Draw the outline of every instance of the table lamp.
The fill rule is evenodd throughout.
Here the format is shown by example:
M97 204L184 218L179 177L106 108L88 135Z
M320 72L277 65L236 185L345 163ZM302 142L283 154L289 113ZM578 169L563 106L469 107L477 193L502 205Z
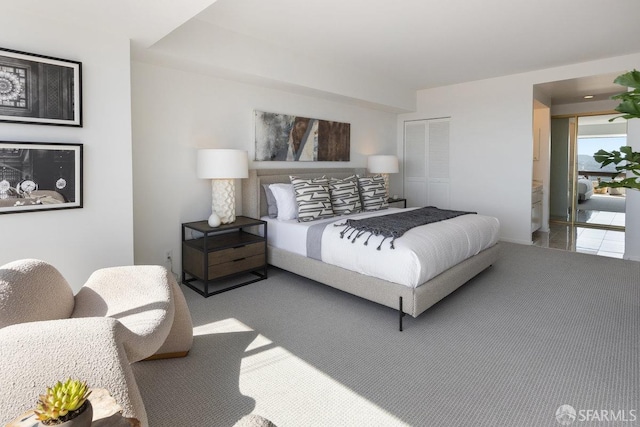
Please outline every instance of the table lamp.
M199 149L197 153L197 174L198 178L207 179L211 179L212 185L212 213L208 220L209 226L213 227L234 222L236 218L235 213L235 188L234 179L248 177L248 151L231 149Z
M369 172L382 175L384 180L387 199L389 196L389 173L399 173L398 157L394 155L374 155L368 157L368 164L367 168Z

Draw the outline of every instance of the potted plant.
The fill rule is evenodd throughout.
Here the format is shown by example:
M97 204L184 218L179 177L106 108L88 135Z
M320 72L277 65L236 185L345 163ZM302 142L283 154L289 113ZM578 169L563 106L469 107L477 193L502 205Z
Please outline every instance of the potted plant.
M600 150L594 154L594 159L601 164L601 168L614 163L618 172L629 172L636 176L628 177L620 181L599 182L598 187L625 188L640 190L640 183L638 179L640 176L640 153L632 151L631 147L627 146L622 146L619 151L615 150L609 152L604 150ZM612 99L621 100L621 103L614 109L624 115L609 119L611 121L621 118L627 119L640 118L640 71L634 70L618 76L614 81L614 83L631 88L632 90L613 96Z
M618 172L630 172L636 176L627 177L620 181L611 181L609 182L599 181L598 187L623 188L627 188L640 190L640 181L637 180L640 175L640 153L632 151L631 147L627 146L621 146L620 151L616 150L609 152L604 150L600 150L594 154L594 159L601 164L601 168L614 163Z
M619 118L629 119L634 118L640 118L640 72L634 69L634 70L623 74L617 77L613 82L619 85L634 89L611 97L611 99L617 100L621 100L620 104L614 109L624 115L618 116L609 120L610 122Z
M86 383L69 378L63 383L59 381L52 387L48 387L45 395L40 395L37 407L34 411L39 422L40 426L88 427L92 424L93 410L90 402L88 399L90 392Z

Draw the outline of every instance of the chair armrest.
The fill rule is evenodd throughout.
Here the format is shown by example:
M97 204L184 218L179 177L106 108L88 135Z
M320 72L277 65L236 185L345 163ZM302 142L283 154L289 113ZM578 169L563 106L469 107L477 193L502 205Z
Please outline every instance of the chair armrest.
M46 387L70 377L84 381L91 387L107 389L123 409L123 416L140 419L142 427L148 425L144 404L120 339L124 332L121 324L113 318L91 318L54 320L17 324L0 329L0 421L3 425L19 414L35 407L38 396L46 391Z
M166 340L174 320L174 304L172 299L171 278L165 268L158 266L124 266L106 268L95 271L76 295L72 318L89 317L109 317L117 319L129 332L124 334L122 342L127 353L128 359L131 363L147 358L156 352Z

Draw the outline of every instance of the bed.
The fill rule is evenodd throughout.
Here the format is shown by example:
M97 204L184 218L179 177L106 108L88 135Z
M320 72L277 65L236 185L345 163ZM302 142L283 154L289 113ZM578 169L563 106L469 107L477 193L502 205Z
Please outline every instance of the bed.
M407 314L416 317L440 300L490 266L498 259L500 249L496 236L490 246L454 265L438 274L412 286L358 272L336 265L328 264L320 260L307 257L302 250L283 249L275 242L279 237L276 223L269 230L269 238L267 254L268 263L272 265L399 311L399 329L403 330L403 316ZM243 214L255 218L268 217L268 207L263 184L288 183L291 174L302 178L314 178L325 175L335 178L345 178L354 174L365 175L366 170L355 168L330 169L274 169L250 170L249 178L242 181ZM334 221L340 221L342 217L337 217ZM390 254L391 250L387 248L386 253Z
M578 201L585 201L591 198L594 192L592 180L583 177L579 177L577 185L578 191Z

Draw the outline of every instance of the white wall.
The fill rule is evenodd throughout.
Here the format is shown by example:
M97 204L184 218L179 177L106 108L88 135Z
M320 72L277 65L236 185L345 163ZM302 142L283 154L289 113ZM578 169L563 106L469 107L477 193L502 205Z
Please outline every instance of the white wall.
M633 260L640 261L640 190L626 190L625 245L625 253L624 258ZM627 121L627 145L631 146L634 152L640 152L640 118L636 118Z
M532 169L532 112L533 88L535 84L622 71L635 68L640 61L640 54L625 56L485 80L419 91L417 113L399 115L399 122L412 119L451 116L451 205L453 209L474 210L499 217L501 223L501 238L510 242L531 243L530 222L530 200ZM627 241L632 238L640 239L640 235L633 235L627 232ZM627 215L640 217L638 212Z
M40 258L55 265L77 291L93 270L103 267L133 263L130 90L129 40L96 32L89 28L72 27L38 16L23 15L16 13L0 14L0 47L74 60L82 61L84 128L0 123L0 140L13 141L63 142L84 144L84 208L78 209L0 215L0 233L2 244L0 264L22 258Z
M134 61L132 65L132 86L133 132L135 260L137 264L152 263L163 264L167 250L172 250L174 255L173 270L180 271L180 255L181 223L205 219L209 216L211 208L211 192L210 181L197 179L195 172L196 148L234 148L248 150L250 160L254 155L254 110L292 114L351 123L351 160L347 162L250 162L250 168L351 167L366 167L366 157L371 154L395 154L396 114L215 78L211 76ZM400 174L391 176L391 193L402 194Z
M549 219L550 169L550 108L546 105L535 99L534 104L533 131L534 133L533 138L539 138L537 147L534 146L534 151L537 149L537 160L533 160L533 179L542 183L543 189L543 206L541 231L549 231Z
M327 62L310 53L306 54L295 53L261 39L248 36L201 21L196 18L181 26L148 49L134 51L134 59L163 66L177 63L179 68L207 72L220 78L226 78L276 89L289 88L302 94L343 102L355 103L360 106L377 108L395 112L414 111L416 91L401 81L375 73L372 69L357 68L340 62Z
M532 125L533 103L531 85L526 85L521 75L449 86L418 92L418 113L399 116L399 120L451 116L450 149L450 197L452 209L469 210L498 217L501 222L501 239L524 243L530 243L532 156Z

